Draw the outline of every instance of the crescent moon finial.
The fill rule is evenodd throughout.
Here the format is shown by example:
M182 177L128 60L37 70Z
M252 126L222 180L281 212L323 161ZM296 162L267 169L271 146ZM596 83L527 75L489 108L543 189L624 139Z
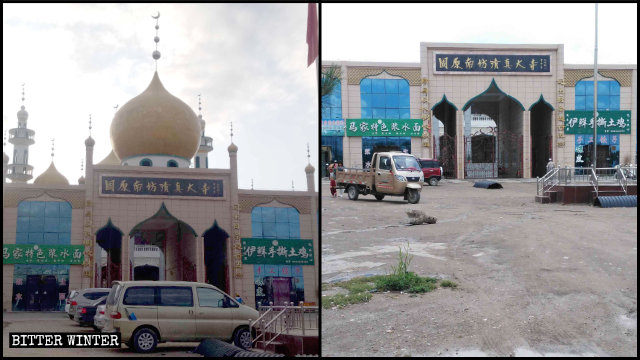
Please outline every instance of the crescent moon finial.
M152 18L157 19L161 16L160 15L159 10L157 16L152 16Z

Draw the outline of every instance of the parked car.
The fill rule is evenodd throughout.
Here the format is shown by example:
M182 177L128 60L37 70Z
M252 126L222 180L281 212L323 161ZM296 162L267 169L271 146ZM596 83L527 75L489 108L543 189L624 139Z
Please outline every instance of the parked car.
M106 322L107 318L106 313L106 304L102 304L103 305L98 305L96 311L94 318L93 329L98 332L100 332L104 326ZM106 303L106 299L105 302Z
M88 325L94 325L94 317L96 313L98 305L102 305L106 304L107 294L97 300L95 300L88 302L79 303L76 309L76 313L74 316L74 321L78 322L81 326Z
M436 186L442 177L443 170L438 160L434 159L420 159L419 162L423 172L424 178L424 182L428 183L431 186Z
M254 309L239 303L229 295L212 285L204 283L180 281L115 281L107 298L106 307L107 321L101 332L121 332L121 341L137 352L145 353L152 352L159 342L173 341L184 342L200 341L212 337L227 341L233 341L237 346L247 349L251 347L251 337L249 331L250 321L258 319L259 313Z
M78 304L87 304L109 294L110 288L90 288L86 289L80 290L78 294L71 300L68 312L70 319L74 319L76 312Z
M71 290L66 298L65 311L68 315L70 319L73 319L73 316L69 311L71 303L71 302L76 295L77 295L79 291L77 290Z

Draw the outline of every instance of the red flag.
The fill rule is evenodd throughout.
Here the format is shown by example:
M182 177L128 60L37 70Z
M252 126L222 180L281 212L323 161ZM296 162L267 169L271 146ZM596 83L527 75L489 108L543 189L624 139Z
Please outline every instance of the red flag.
M309 3L308 6L307 33L306 41L308 45L308 66L312 64L318 56L318 22L316 8L315 3Z

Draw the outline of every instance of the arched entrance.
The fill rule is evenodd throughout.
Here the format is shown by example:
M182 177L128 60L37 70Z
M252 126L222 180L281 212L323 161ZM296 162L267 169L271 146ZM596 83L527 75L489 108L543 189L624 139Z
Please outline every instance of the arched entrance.
M523 153L522 149L523 127L523 116L524 108L518 100L503 92L492 78L491 83L485 91L468 101L463 107L464 117L465 149L465 178L516 178L523 177ZM487 136L495 136L495 146L492 150L486 146L492 142ZM495 126L473 125L474 119L480 122L486 122ZM480 156L474 155L474 151L486 152ZM482 136L482 138L474 140L474 136ZM477 164L474 160L483 161Z
M554 109L550 104L546 102L541 94L539 100L529 107L530 115L531 153L531 161L532 177L543 177L546 173L546 165L552 156L552 113Z
M219 227L215 220L213 226L203 233L204 243L205 282L213 285L224 291L229 292L229 270L227 258L227 242L229 237L228 233Z
M112 223L111 218L109 218L107 224L101 228L96 233L96 242L101 250L99 250L95 257L96 261L96 269L101 271L95 271L95 281L96 287L110 287L113 280L122 280L122 270L121 253L123 232ZM104 250L106 257L101 256Z
M434 158L438 159L443 169L443 177L450 178L456 178L457 174L456 163L456 114L457 108L443 95L442 100L432 107L433 115L434 150L435 150ZM440 131L440 126L443 126L443 131Z
M132 280L159 280L196 281L196 273L197 253L196 242L197 234L191 226L173 216L167 209L163 201L159 210L152 216L133 227L129 234L130 276Z

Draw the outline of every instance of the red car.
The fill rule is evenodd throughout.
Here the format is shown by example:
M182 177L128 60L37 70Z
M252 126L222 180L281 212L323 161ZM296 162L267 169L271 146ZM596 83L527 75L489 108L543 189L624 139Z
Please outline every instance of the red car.
M421 166L424 175L424 179L425 183L427 183L431 186L436 186L441 179L443 170L438 160L434 159L420 159L419 162Z

